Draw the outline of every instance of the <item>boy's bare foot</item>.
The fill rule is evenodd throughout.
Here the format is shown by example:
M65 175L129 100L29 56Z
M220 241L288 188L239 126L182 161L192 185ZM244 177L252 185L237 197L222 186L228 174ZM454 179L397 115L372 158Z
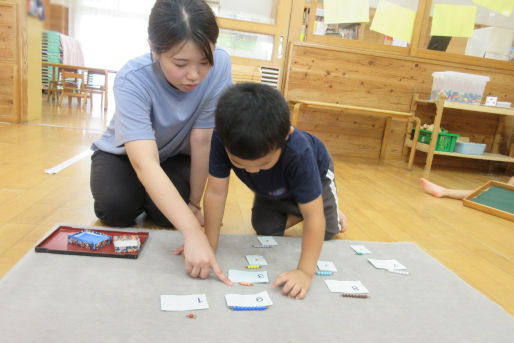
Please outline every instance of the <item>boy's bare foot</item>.
M343 212L342 211L338 209L338 214L341 227L341 233L345 232L347 229L347 219Z
M446 190L444 188L429 181L424 178L420 178L420 183L423 190L427 193L435 197L436 197L440 198L445 196L444 190Z

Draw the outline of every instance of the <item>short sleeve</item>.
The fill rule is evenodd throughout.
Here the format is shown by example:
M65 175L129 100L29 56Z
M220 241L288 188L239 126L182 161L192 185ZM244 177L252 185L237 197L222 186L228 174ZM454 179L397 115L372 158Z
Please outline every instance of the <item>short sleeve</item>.
M115 120L115 142L116 146L122 146L127 142L135 140L148 139L155 140L155 135L150 117L151 107L151 100L146 90L141 86L123 77L115 83L114 89L114 93L116 105L116 112L114 116Z
M198 117L194 124L193 128L214 128L214 113L217 103L219 97L226 88L232 84L232 76L230 56L222 49L216 49L218 59L215 60L215 66L212 71L214 72L213 78L211 81L211 89L206 100L203 104Z
M302 156L297 156L294 162L289 168L288 175L289 180L288 180L290 191L298 202L298 203L303 204L310 202L320 196L322 192L321 180L316 159L311 149L310 149Z
M225 178L230 176L230 171L233 165L231 164L220 137L217 134L215 130L212 135L211 144L210 154L209 161L209 174L215 177L220 178Z

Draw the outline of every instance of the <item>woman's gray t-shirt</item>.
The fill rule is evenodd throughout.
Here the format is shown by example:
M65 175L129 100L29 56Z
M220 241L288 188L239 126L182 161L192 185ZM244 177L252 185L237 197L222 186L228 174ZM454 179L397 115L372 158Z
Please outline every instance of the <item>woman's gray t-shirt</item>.
M116 106L115 112L111 121L102 137L93 143L91 147L93 151L100 150L118 155L127 154L124 145L128 141L141 140L155 140L158 148L160 162L180 153L190 153L189 137L192 128L214 128L214 112L218 98L224 89L232 83L230 55L222 49L216 48L214 52L214 65L201 83L192 92L183 92L171 86L166 79L158 63L152 61L149 54L131 60L118 72L114 84L114 94Z

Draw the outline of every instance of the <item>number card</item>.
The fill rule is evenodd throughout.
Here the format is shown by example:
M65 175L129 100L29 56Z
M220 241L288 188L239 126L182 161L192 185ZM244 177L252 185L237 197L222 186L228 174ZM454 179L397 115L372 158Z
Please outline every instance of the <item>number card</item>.
M271 236L259 236L257 237L261 244L266 245L278 245L278 244L275 239Z
M266 261L263 256L257 255L246 255L246 259L247 259L249 265L253 265L264 266L268 265Z
M256 294L245 295L237 294L226 294L225 298L228 307L259 307L268 306L272 305L272 301L267 292L268 291L264 291Z
M237 282L237 283L241 282L260 283L265 283L269 282L268 280L268 276L266 271L250 271L232 270L228 270L228 278L233 282Z
M324 280L327 286L331 292L350 294L361 295L365 295L369 294L369 292L360 281L348 281L328 280Z
M407 268L397 261L393 259L389 260L381 260L368 258L368 260L374 267L378 269L395 270L406 270Z
M202 309L208 309L209 307L206 296L205 294L194 294L190 295L161 295L161 311L182 311Z
M337 270L335 264L331 261L326 261L318 260L317 265L319 271L324 271L337 272Z
M371 251L367 249L364 245L350 245L353 250L359 255L367 254L371 254Z

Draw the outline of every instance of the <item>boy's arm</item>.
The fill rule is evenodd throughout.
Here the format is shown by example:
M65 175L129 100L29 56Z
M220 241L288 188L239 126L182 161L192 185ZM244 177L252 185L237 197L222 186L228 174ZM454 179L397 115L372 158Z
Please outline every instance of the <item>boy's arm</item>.
M323 207L322 196L320 195L314 200L308 203L298 205L304 219L302 243L302 250L297 269L280 274L277 279L273 284L273 287L284 285L282 289L282 294L299 299L304 298L310 286L311 281L316 269L316 265L320 254L324 238L325 226L326 227Z
M298 204L304 220L302 242L302 251L298 266L298 269L303 271L312 277L315 274L317 261L318 261L322 246L326 227L322 196L320 195L317 199L305 204Z
M229 177L223 178L219 178L209 175L208 177L207 186L204 197L205 232L210 245L214 252L216 251L225 207L225 204L228 192L229 181Z

